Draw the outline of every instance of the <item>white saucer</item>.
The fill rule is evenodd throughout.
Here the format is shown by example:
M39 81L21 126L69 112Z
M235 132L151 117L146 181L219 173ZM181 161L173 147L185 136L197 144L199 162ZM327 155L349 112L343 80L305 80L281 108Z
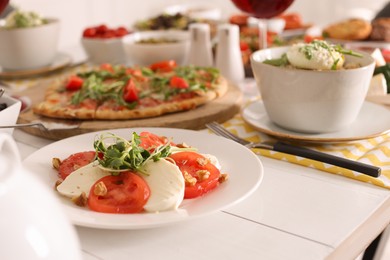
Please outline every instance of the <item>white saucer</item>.
M0 66L0 78L3 79L8 79L21 78L26 77L35 76L51 72L61 69L71 64L72 60L72 58L68 54L59 52L61 53L57 54L52 63L46 66L42 67L23 70L10 70L2 69Z
M383 106L368 102L364 102L363 106L355 122L347 128L337 132L318 134L299 133L284 129L276 125L269 119L262 101L261 100L257 100L244 107L241 113L243 120L257 130L261 132L280 139L285 139L294 141L322 143L323 142L345 142L366 139L376 137L384 134L390 132L390 110Z

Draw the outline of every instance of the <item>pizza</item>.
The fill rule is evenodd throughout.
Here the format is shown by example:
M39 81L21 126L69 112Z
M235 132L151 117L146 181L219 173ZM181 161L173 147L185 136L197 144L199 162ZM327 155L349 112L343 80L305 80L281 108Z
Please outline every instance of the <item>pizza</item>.
M103 64L89 71L72 75L48 87L44 96L44 100L33 107L34 114L54 118L92 120L96 119L107 120L136 119L154 117L166 114L193 109L224 95L228 88L226 79L222 77L215 67L179 66L173 61L163 61L144 67L137 66L129 67L119 65Z

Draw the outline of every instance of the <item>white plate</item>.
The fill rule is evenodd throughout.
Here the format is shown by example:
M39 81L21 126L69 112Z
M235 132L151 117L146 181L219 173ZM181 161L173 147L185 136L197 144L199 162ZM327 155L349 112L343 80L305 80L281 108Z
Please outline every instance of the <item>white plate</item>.
M342 142L353 141L371 138L384 134L390 131L390 110L382 106L369 102L364 102L357 119L347 128L337 132L317 134L298 133L284 129L274 124L269 118L267 114L263 103L260 99L251 103L242 110L242 116L244 121L259 131L277 138L290 140L294 141L311 142L319 143L324 142Z
M64 68L69 65L71 64L72 60L71 56L65 53L58 53L54 59L52 63L46 66L37 68L22 70L5 70L0 67L0 78L6 79L19 78L34 76L35 76L55 71Z
M157 213L123 214L109 214L93 212L86 208L81 208L71 203L69 199L63 198L54 191L63 203L66 213L74 224L82 226L105 229L143 229L156 227L198 217L221 210L241 201L257 189L263 179L263 169L260 159L249 150L238 144L225 138L205 133L189 130L162 128L133 128L129 129L119 129L107 131L128 138L132 132L150 131L156 134L174 138L173 141L179 143L184 142L199 149L199 152L215 155L220 161L223 173L228 173L229 179L214 190L202 197L190 200L185 200L177 211L170 211ZM65 158L72 153L93 149L93 141L98 131L68 138L54 143L42 148L25 159L23 163L25 167L38 176L48 187L53 188L57 178L57 173L52 167L52 157Z

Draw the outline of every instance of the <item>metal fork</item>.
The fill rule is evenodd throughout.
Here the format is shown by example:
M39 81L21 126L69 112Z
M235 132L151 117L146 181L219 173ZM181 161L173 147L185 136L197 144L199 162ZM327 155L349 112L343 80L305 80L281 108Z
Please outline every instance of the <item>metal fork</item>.
M4 126L0 125L0 128L14 128L33 127L38 127L43 130L45 131L60 130L64 130L75 129L79 127L79 124L74 124L51 122L44 122L40 121L34 122L34 121L30 123L20 124L10 125Z
M259 148L276 151L299 156L305 158L311 159L348 169L355 171L374 177L379 177L381 173L381 168L356 161L351 160L306 148L282 142L278 141L270 141L262 142L258 143L250 142L235 135L216 122L206 124L206 127L215 133L219 135L232 140L243 145L248 148Z

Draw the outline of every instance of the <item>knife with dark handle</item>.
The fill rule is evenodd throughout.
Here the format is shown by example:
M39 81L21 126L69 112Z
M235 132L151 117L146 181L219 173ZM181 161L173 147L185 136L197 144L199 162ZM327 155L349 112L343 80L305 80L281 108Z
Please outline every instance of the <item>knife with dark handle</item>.
M357 161L351 160L336 156L301 147L281 142L276 142L272 145L272 150L299 156L306 158L315 160L355 171L374 177L379 177L381 173L381 168L367 164L362 163Z
M230 132L222 126L215 122L206 124L207 129L208 128L217 134L230 139L239 143L249 148L258 148L271 150L298 156L326 163L348 169L373 177L379 177L381 173L381 168L367 164L352 160L317 151L303 147L298 146L279 141L269 141L261 142L253 143L255 142L250 142L237 136Z

